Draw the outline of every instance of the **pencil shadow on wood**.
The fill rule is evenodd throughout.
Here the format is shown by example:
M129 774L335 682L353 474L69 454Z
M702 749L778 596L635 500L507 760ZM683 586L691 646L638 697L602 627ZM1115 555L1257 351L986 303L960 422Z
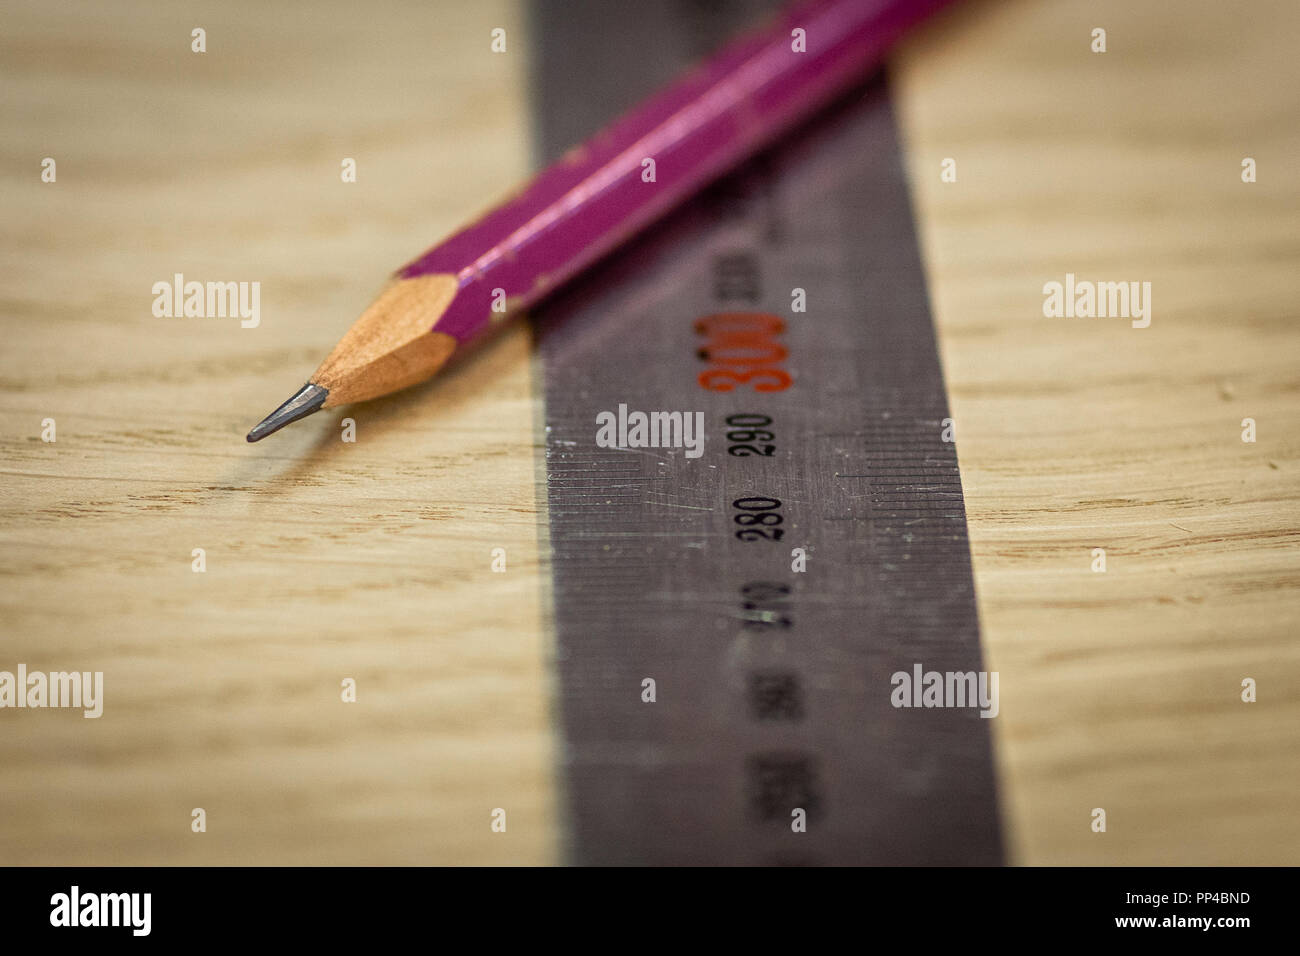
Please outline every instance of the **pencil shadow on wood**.
M381 435L392 429L410 429L414 423L441 417L452 418L456 410L466 403L476 401L504 375L515 360L494 347L509 327L503 325L460 350L434 379L373 401L323 410L291 428L300 431L315 429L318 436L309 444L294 443L287 455L265 454L253 462L240 466L241 476L229 478L229 484L240 486L255 485L259 494L281 497L301 487L326 485L354 446L341 441L341 424L345 418L355 418L360 439ZM253 478L247 469L274 459L283 463L274 474ZM262 445L293 440L288 429L283 434L267 437Z
M877 113L879 122L893 127L885 78L878 73L799 126L779 143L738 168L631 242L607 256L535 309L530 324L534 342L543 342L548 362L578 363L600 359L609 340L639 341L649 361L655 353L648 324L628 323L627 316L652 312L658 299L671 297L680 287L709 281L707 247L726 229L717 223L745 209L763 189L762 183L800 164L819 167L810 180L813 190L831 189L834 180L888 167L884 157L864 153L855 169L820 158L824 144L846 122L864 113ZM513 359L494 348L506 325L461 349L433 380L370 402L325 411L292 428L319 430L311 445L294 444L280 471L259 480L245 473L230 484L257 484L261 493L280 497L304 486L319 486L332 480L330 473L344 464L350 447L340 440L340 422L350 416L371 437L393 428L409 428L424 415L448 417L464 402L479 400ZM768 240L780 240L780 217L762 225ZM873 149L891 147L892 137L873 138ZM586 308L599 299L607 307L596 310ZM294 441L284 433L266 441ZM544 445L544 435L534 441Z

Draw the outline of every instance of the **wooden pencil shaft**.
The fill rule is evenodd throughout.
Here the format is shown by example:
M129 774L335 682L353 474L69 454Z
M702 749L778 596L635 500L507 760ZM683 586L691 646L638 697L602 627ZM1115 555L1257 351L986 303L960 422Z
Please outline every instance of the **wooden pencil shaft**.
M864 75L904 30L947 0L823 0L791 10L766 30L740 38L690 74L577 147L530 182L520 193L398 271L400 279L442 273L455 275L460 289L452 308L437 320L436 329L465 342L501 316L491 306L504 301L510 311L524 309L785 131Z
M482 334L493 324L528 307L839 94L868 71L906 29L949 0L818 0L790 11L766 29L738 39L697 69L569 152L504 203L398 271L395 280L355 324L308 382L327 392L310 410L376 397L409 386L434 375L456 348ZM274 431L283 406L248 435L252 442Z

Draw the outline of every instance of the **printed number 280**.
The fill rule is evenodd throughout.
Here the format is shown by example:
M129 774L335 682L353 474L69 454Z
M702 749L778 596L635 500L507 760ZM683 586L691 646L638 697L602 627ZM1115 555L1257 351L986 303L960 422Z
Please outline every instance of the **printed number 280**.
M750 541L761 539L780 540L783 536L783 529L776 527L784 522L779 510L782 501L774 498L764 497L747 497L734 500L733 507L738 510L733 519L736 524L744 526L735 533L739 540Z

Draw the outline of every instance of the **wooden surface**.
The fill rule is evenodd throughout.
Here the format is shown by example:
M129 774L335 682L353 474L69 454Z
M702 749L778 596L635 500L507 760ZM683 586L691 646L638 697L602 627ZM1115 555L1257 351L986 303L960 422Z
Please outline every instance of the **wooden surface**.
M325 863L538 862L555 857L553 762L534 485L535 436L526 326L442 381L364 406L330 411L255 446L244 443L246 430L299 386L397 267L528 172L520 11L502 4L406 5L385 16L378 7L209 4L193 16L179 5L109 8L32 3L7 12L4 59L18 80L6 84L3 276L3 619L5 668L103 670L106 708L98 721L65 711L0 711L0 861L28 863ZM154 319L150 286L178 271L193 279L262 281L262 325L244 330L235 319ZM489 30L502 25L515 40L504 57L488 53ZM208 53L190 53L190 28L207 28ZM40 159L57 158L58 183L39 182ZM357 183L341 183L342 158L357 159ZM57 443L39 441L44 417L57 419ZM194 807L207 810L207 833L190 832ZM357 703L341 702L341 680L357 680ZM490 571L494 547L506 548L507 573ZM191 572L191 549L206 549L207 572ZM356 443L341 442L343 417L356 419ZM496 807L507 810L505 834L489 830Z
M531 863L557 860L560 840L536 417L529 337L523 325L439 382L380 402L325 412L254 447L242 435L308 375L393 268L513 185L529 168L525 22L518 4L75 4L9 3L3 36L0 297L6 340L0 367L1 668L104 670L104 717L90 721L71 711L0 711L0 863ZM1002 713L993 723L1013 859L1031 863L1300 863L1300 654L1293 639L1300 610L1296 290L1300 74L1291 45L1300 17L1293 3L1261 4L1246 20L1211 5L1011 3L958 8L902 51L893 70L961 454L986 651L1001 676ZM1153 282L1153 322L1043 318L1041 286L1065 275ZM237 319L155 319L150 287L180 271L193 280L261 281L262 325L241 330ZM507 28L508 54L489 53L489 30ZM1242 677L1259 680L1259 703L1239 702ZM1108 29L1108 53L1088 52L1092 27ZM1241 157L1258 160L1259 182L1240 182ZM190 53L192 27L207 29L208 53ZM358 183L339 182L342 158L357 159ZM40 183L42 157L57 159L58 182ZM942 158L957 159L958 182L939 182ZM1092 808L1107 809L1107 833L1089 831ZM1242 418L1257 420L1258 443L1241 443ZM190 832L192 808L208 811L207 833ZM340 681L357 680L357 703L340 702ZM357 442L340 441L342 418L355 418ZM207 572L191 572L192 548L206 549ZM43 418L57 420L57 442L40 441ZM1090 572L1095 547L1107 549L1107 572ZM490 571L496 547L507 549L507 572ZM489 829L496 807L507 810L507 832Z
M1297 429L1300 341L1295 312L1300 240L1300 75L1294 50L1300 7L1285 2L1254 5L1248 22L1222 4L983 2L957 10L900 56L895 74L956 431L985 646L1001 681L1002 712L993 725L1013 858L1026 863L1131 864L1300 863L1300 652L1295 635L1300 614L1300 433ZM1044 318L1042 286L1068 273L1090 279L1152 282L1152 322L1142 330L1123 319ZM1089 51L1093 27L1107 29L1107 53ZM957 183L939 182L944 157L957 159ZM1245 676L1258 680L1258 702L1239 700ZM1241 159L1258 161L1258 182L1241 182ZM1106 809L1107 833L1091 832L1091 810ZM1257 443L1242 443L1241 420L1256 419ZM1106 573L1091 572L1093 548L1106 549Z

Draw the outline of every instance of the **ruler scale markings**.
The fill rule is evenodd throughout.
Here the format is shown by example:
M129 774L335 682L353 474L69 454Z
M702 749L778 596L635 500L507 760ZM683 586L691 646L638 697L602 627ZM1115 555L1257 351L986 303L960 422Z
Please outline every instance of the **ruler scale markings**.
M1002 857L988 728L975 709L895 709L889 702L895 670L979 671L983 667L955 449L939 439L947 408L896 133L883 83L878 83L739 172L567 290L538 314L546 429L545 448L569 853L579 863L998 863ZM694 5L675 0L642 0L631 17L620 4L536 0L532 7L535 110L543 160L552 158L772 6L761 1ZM712 313L780 316L790 387L772 393L707 391L698 382L714 344L695 332L695 321ZM705 412L704 455L688 460L679 448L615 452L595 447L596 413L628 409ZM774 434L772 454L728 455L728 433ZM807 573L791 573L791 548L808 547ZM807 289L808 312L789 312L794 287ZM807 810L807 833L791 832L791 808ZM657 681L656 703L641 701L642 679ZM769 426L731 427L728 417Z

